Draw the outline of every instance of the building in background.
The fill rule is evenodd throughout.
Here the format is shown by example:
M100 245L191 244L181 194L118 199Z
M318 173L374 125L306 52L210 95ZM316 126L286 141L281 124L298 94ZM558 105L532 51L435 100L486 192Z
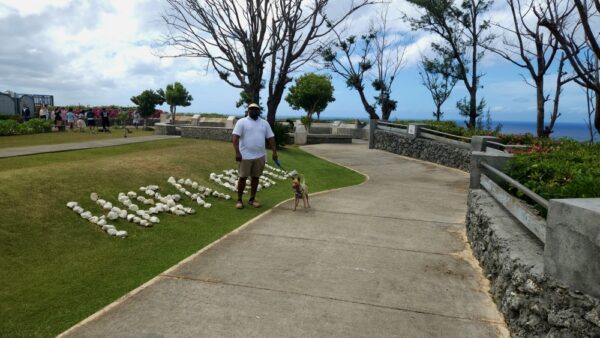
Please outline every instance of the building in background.
M0 92L0 115L19 115L26 104L35 116L43 105L52 106L54 105L54 100L52 95L26 94L21 94L9 91L3 92L5 93Z

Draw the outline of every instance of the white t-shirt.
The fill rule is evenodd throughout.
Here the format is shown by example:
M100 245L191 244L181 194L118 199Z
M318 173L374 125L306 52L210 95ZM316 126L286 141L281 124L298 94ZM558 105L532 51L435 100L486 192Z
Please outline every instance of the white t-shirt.
M239 120L234 127L233 134L240 136L240 152L243 160L249 160L266 157L265 140L274 137L274 134L268 122L259 117L256 121L248 117L246 117Z

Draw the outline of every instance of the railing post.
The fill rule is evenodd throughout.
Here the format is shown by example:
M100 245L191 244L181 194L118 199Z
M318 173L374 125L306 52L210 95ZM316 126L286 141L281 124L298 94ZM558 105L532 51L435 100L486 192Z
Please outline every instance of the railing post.
M377 128L377 124L378 120L376 119L372 119L370 120L369 129L369 149L373 149L374 148L375 136L375 131Z
M600 297L600 198L586 199L569 199L551 200L549 204L546 232L546 241L544 249L544 272L555 277L562 282L584 292L596 297Z
M500 139L496 137L490 136L473 136L471 139L471 145L472 151L483 152L487 151L486 150L486 143L487 141L500 142Z
M480 182L482 168L480 164L484 159L486 163L500 170L504 167L505 163L513 156L511 154L503 153L489 153L478 151L473 151L471 155L470 172L470 189L480 189L481 187Z

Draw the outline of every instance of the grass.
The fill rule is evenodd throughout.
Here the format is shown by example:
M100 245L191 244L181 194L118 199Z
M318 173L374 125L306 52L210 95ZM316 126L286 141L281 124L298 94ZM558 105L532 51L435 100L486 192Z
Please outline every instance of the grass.
M151 228L142 228L122 220L115 222L116 227L130 232L127 239L110 238L96 226L82 219L65 206L67 201L75 200L97 215L102 210L88 199L91 191L116 204L116 195L149 184L159 184L162 192L176 193L165 181L169 176L188 177L214 188L220 188L208 181L209 173L235 167L231 145L224 142L174 139L114 147L0 159L0 262L0 336L55 336L178 262L276 204L292 196L290 186L282 183L258 193L263 208L235 210L232 201L209 199L214 206L210 209L196 208L196 215L184 217L160 214L161 223ZM305 175L313 192L361 183L365 178L352 171L317 158L294 147L280 152L280 159L287 168L294 168ZM189 199L183 204L194 206Z
M86 130L86 132L55 132L26 135L6 136L0 136L0 149L4 148L19 147L43 145L81 142L92 141L115 138L122 138L124 133L123 129L117 129L111 128L112 133L95 133L93 134ZM133 131L127 137L149 136L155 133L152 131L143 131L140 127L140 129L129 128Z

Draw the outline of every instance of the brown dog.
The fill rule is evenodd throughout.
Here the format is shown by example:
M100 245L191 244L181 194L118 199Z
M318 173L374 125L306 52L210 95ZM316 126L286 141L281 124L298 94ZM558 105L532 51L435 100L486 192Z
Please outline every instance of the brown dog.
M294 191L295 197L294 211L296 211L297 207L299 203L300 199L302 199L305 209L310 207L308 194L308 190L303 178L298 175L293 178L292 183L292 187Z

